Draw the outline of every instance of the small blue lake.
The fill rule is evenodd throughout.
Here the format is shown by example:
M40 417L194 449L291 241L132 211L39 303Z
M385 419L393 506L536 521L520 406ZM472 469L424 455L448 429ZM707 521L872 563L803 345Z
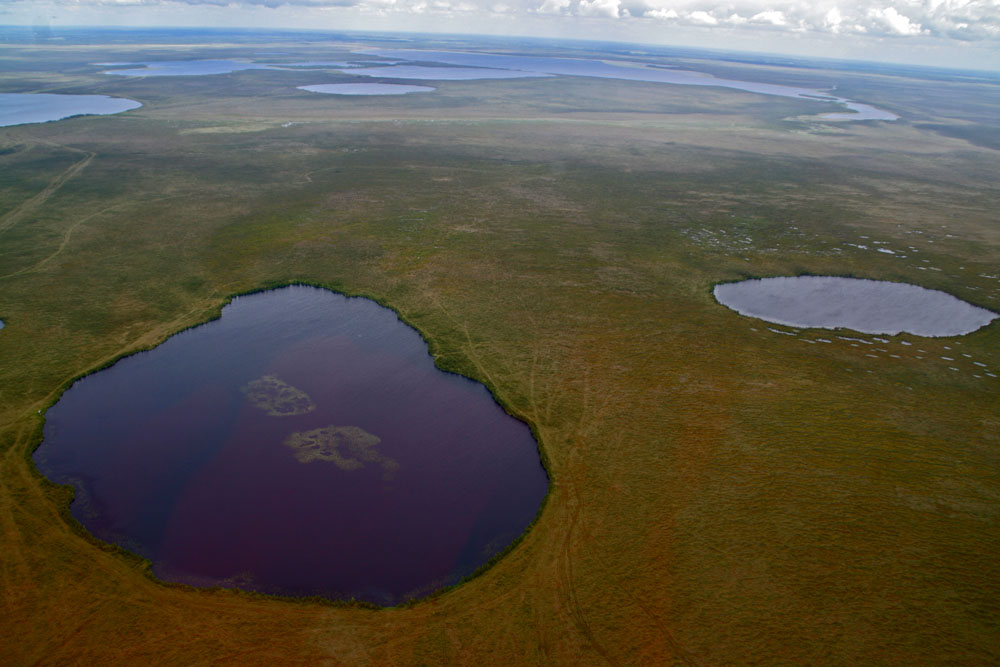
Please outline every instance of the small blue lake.
M0 127L54 121L81 115L106 115L115 114L141 107L141 103L133 100L99 95L76 95L29 93L0 93Z
M435 368L423 339L392 312L368 299L347 297L319 288L296 286L235 298L219 319L175 335L151 351L134 355L75 383L47 413L44 438L33 459L48 479L77 488L71 512L96 536L151 559L156 577L199 586L223 586L276 594L354 598L389 606L457 582L516 540L535 517L549 485L529 427L506 414L482 384Z

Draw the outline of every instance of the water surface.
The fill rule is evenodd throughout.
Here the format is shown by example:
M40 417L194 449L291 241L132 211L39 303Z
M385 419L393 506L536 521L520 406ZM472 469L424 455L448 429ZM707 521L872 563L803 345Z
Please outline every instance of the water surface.
M652 67L637 63L610 63L602 60L567 58L406 49L365 49L361 53L402 60L432 62L470 67L506 69L530 73L542 73L556 75L581 76L684 85L724 87L762 94L836 103L851 111L821 115L824 120L897 120L898 116L890 112L842 98L825 91L789 86L717 78L701 72L659 67Z
M411 93L430 92L436 90L434 87L413 85L374 83L347 83L345 84L321 84L297 87L310 92L341 95L402 95Z
M83 95L24 93L0 93L0 127L54 121L81 115L111 115L138 108L143 105L139 102L124 98L117 98L101 95Z
M273 69L268 64L229 60L182 60L178 61L153 61L134 63L104 63L105 66L122 65L141 65L141 67L133 67L122 69L105 70L104 74L119 76L140 77L177 76L196 76L226 74L238 71L258 69Z
M217 320L176 335L152 351L132 356L75 383L48 412L43 441L34 458L46 477L78 488L71 512L95 535L152 559L154 573L163 579L203 586L221 585L278 594L321 595L391 604L459 580L514 540L534 518L548 485L529 427L504 413L481 384L436 369L420 336L375 302L308 287L291 287L234 299Z
M364 76L419 80L471 80L494 79L537 78L553 76L545 73L471 67L430 67L414 65L396 65L383 67L369 67L354 69L345 73Z
M743 315L793 327L846 328L865 333L894 335L904 332L920 336L935 337L963 335L979 329L998 317L994 312L972 305L947 293L904 283L825 276L800 276L767 278L720 284L714 288L715 297L721 303Z

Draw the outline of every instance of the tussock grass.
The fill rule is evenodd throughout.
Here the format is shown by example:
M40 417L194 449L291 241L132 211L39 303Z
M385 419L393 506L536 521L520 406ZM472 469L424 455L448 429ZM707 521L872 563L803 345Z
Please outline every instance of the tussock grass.
M245 55L247 46L0 49L7 64L0 86L124 95L146 104L132 113L0 130L0 216L21 206L93 153L93 159L0 233L0 447L0 634L9 663L307 663L804 663L993 662L998 658L1000 384L934 360L955 350L1000 369L1000 328L996 323L959 340L916 340L905 356L870 358L846 340L810 346L719 306L710 295L714 283L751 276L829 274L913 282L997 311L999 249L995 151L907 123L825 127L782 122L814 106L721 91L584 80L443 83L433 96L377 101L308 96L293 86L322 82L304 73L247 72L221 77L145 80L105 77L80 62ZM321 285L388 304L425 336L439 366L483 381L507 410L530 424L551 477L550 495L530 531L465 584L386 611L167 585L151 579L147 563L88 537L67 511L72 492L41 479L31 462L45 410L74 379L214 316L231 295L296 282ZM912 79L887 87L905 112L920 90L977 99L982 86ZM847 246L863 237L918 249L903 259ZM922 110L932 124L950 123L944 103ZM884 79L850 75L855 90L878 90ZM314 57L319 47L287 44L279 48ZM246 125L254 132L192 132Z

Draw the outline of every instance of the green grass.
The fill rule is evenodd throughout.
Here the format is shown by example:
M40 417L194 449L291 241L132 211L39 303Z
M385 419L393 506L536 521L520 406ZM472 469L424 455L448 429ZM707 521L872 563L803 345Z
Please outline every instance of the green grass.
M1000 379L974 378L972 359L1000 370L999 324L958 339L890 338L899 360L825 333L834 343L810 345L719 306L710 294L714 283L746 277L813 273L899 280L948 291L977 305L999 311L1000 243L996 151L912 123L812 126L781 118L815 112L817 104L723 91L580 79L442 83L435 95L373 101L306 94L294 86L335 79L318 73L247 72L219 77L134 80L105 77L82 63L160 57L232 57L268 47L1 48L0 88L129 95L146 106L123 115L0 129L0 216L21 210L0 241L0 467L0 634L19 639L6 655L11 662L307 662L807 663L994 662L1000 655L999 512ZM295 281L323 285L388 304L425 336L440 366L484 381L507 410L531 424L552 479L551 493L533 529L481 575L423 602L383 612L165 585L148 577L148 564L84 538L68 514L68 491L44 482L30 463L44 410L74 378L216 315L229 295ZM991 123L982 85L843 73L853 90L880 91L893 109L913 110L921 94L938 101L919 111L933 123ZM92 152L95 158L35 206L24 205ZM315 46L282 45L297 56L339 58ZM909 250L906 259L874 252L874 240ZM958 373L941 356L961 358Z

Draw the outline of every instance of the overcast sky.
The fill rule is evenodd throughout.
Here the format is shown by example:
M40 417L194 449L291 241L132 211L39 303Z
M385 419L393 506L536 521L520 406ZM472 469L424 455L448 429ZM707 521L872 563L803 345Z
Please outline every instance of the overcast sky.
M47 25L56 30L61 26L90 25L247 27L436 32L564 37L821 56L1000 70L1000 0L668 0L0 0L0 24Z

